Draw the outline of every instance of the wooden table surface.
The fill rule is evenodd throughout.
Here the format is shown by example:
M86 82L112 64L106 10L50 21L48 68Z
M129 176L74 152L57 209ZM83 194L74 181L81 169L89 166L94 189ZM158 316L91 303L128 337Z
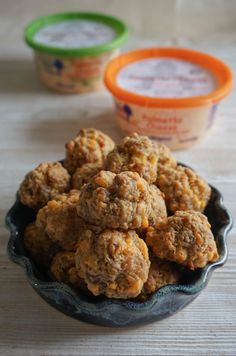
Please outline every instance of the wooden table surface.
M62 159L64 153L64 142L74 135L80 127L91 126L103 130L115 139L121 138L121 134L115 124L111 97L105 92L78 96L74 95L62 96L47 91L37 82L30 53L12 39L1 53L0 60L0 119L1 123L0 138L0 179L1 183L0 212L1 219L0 240L0 354L5 356L10 355L24 356L33 355L55 356L84 355L236 355L236 231L234 227L228 237L229 257L225 266L215 271L208 286L194 302L173 317L146 326L121 329L113 329L90 325L70 318L62 314L44 302L27 283L24 272L21 267L9 261L6 255L6 247L9 234L4 225L4 218L7 210L13 202L15 193L25 173L42 161ZM223 193L226 205L236 217L236 96L234 92L220 107L218 118L209 136L200 145L188 150L175 153L178 160L191 165L209 182L214 185ZM236 69L236 49L223 41L216 45L207 44L194 46L217 55ZM148 43L138 40L131 42L131 48Z

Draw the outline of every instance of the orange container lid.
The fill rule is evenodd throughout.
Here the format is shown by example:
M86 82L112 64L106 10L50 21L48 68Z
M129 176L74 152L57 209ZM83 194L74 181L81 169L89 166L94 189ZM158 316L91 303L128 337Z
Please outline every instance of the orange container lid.
M233 75L231 69L224 62L217 58L208 54L198 51L182 48L174 48L164 47L162 48L153 48L141 49L128 52L117 57L108 64L105 71L104 81L107 88L117 99L141 106L152 107L172 108L189 107L195 107L219 102L222 99L231 91L233 83ZM151 97L138 94L124 89L119 86L117 82L117 77L120 71L128 65L146 59L160 58L163 57L186 61L200 66L209 71L213 76L216 82L216 87L214 90L207 94L195 96L163 98L164 97Z

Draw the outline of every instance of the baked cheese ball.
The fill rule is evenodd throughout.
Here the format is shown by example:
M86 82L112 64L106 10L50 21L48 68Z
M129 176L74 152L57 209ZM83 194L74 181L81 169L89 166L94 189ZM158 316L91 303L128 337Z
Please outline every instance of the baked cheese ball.
M102 164L105 158L110 151L114 148L115 144L111 138L100 131L96 130L92 128L85 128L80 130L76 137L67 142L65 146L66 148L66 157L64 161L64 166L70 174L74 173L76 169L88 163L97 163Z
M64 194L56 196L54 200L49 201L46 206L39 210L36 220L36 224L38 228L39 228L47 234L51 240L58 243L62 249L72 251L75 247L81 231L83 228L83 222L79 218L77 214L76 207L78 203L80 195L80 192L76 190L71 190L68 194Z
M177 162L173 155L172 156L170 149L165 145L160 143L156 145L158 154L158 159L157 174L159 174L159 173L163 167L176 168L177 164Z
M206 216L199 212L193 211L178 211L173 215L161 221L156 228L150 228L146 235L146 242L156 256L161 259L172 261L187 267L193 270L199 268L205 267L207 263L216 261L219 257L214 237L211 231L211 227Z
M84 164L82 167L78 168L77 168L72 177L72 188L75 189L80 190L83 186L85 184L89 182L91 178L97 174L101 169L102 171L102 167L100 163L87 163L89 164Z
M150 259L151 263L150 267L147 281L144 284L142 290L140 294L137 298L139 301L145 301L155 292L160 288L166 285L179 283L178 282L180 277L175 265L173 263L166 261L161 260L152 256Z
M104 163L104 169L115 173L119 173L125 171L131 171L136 172L149 183L152 183L156 181L157 173L158 153L156 147L150 139L146 136L141 136L136 133L125 137L121 142L114 150L109 153Z
M135 172L124 172L117 174L107 171L100 171L91 181L82 188L80 198L77 209L79 216L89 223L100 226L102 228L125 229L147 228L149 224L149 219L153 213L151 209L155 206L156 212L162 216L166 216L165 204L161 195L156 189L156 200L154 203L152 196L152 190L147 182L143 179ZM155 220L158 218L155 215Z
M75 257L77 269L80 277L84 279L88 288L95 296L102 295L112 298L117 298L124 299L136 297L142 291L143 284L147 281L150 264L147 247L144 241L132 230L127 231L109 230L107 229L98 235L94 234L90 230L86 230L82 239L79 240Z
M119 299L133 299L139 302L144 302L161 287L171 284L181 283L179 270L204 268L208 262L215 262L219 257L215 240L206 216L202 214L210 198L211 188L203 179L192 170L178 164L168 147L162 144L153 143L147 136L141 136L136 133L127 136L116 146L111 138L100 131L92 128L83 128L75 137L66 143L66 156L63 164L44 162L27 174L19 189L20 202L37 211L36 221L26 226L24 234L24 246L35 262L46 270L53 280L68 284L80 292L93 296L102 296ZM174 215L167 217L167 212Z
M21 202L31 208L35 209L39 209L43 207L50 200L56 195L61 193L68 192L70 188L70 176L65 168L58 162L51 163L49 162L43 162L37 167L26 175L21 185L19 190L19 194Z
M198 211L203 212L210 198L211 193L211 189L209 185L198 175L192 170L186 167L178 165L176 168L162 167L161 172L158 176L156 183L160 190L164 193L167 209L173 213L178 210L194 210Z
M87 292L87 288L85 282L79 277L78 272L75 266L75 254L74 252L64 251L59 251L54 257L51 263L50 268L50 272L53 279L59 282L63 282L63 283L71 285L77 289L81 290L82 291Z
M50 263L54 256L60 249L59 245L51 240L46 234L35 225L35 222L27 225L24 233L24 244L26 249L35 261L38 264L44 267L49 267Z
M166 206L164 198L164 194L154 185L152 183L149 187L150 195L150 212L148 218L148 226L156 226L161 220L167 216Z

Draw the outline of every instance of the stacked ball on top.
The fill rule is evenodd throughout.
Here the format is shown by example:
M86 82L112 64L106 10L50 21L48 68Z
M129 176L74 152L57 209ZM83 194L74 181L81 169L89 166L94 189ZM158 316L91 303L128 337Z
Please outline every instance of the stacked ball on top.
M69 284L83 292L97 296L102 295L112 298L136 298L140 301L146 300L151 294L164 285L178 283L180 276L178 265L191 269L203 268L207 263L218 259L217 247L206 216L202 214L210 198L211 190L208 184L193 171L178 164L166 146L154 144L148 137L133 134L126 137L117 145L106 135L96 129L81 129L77 136L66 144L66 157L63 164L45 162L27 174L20 187L19 194L22 203L37 211L36 221L26 227L24 237L25 247L36 263L49 270L53 279Z

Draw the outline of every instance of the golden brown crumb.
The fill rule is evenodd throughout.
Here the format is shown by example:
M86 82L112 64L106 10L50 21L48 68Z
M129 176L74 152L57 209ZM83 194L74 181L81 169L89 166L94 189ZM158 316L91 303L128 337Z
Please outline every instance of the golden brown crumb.
M146 235L146 243L157 257L181 264L191 269L201 268L205 267L207 263L216 261L219 257L214 237L211 231L209 223L206 216L199 212L193 211L178 211L173 215L163 220L158 224L156 228L150 228Z
M101 234L97 235L93 234L89 229L84 234L83 238L79 241L76 253L76 266L80 277L84 279L89 290L96 296L103 294L111 298L121 298L123 299L136 297L140 292L147 279L150 264L147 247L144 241L133 231L104 230Z
M149 187L150 193L150 207L149 222L148 226L156 226L161 220L167 216L166 206L165 204L164 195L155 185L151 184Z
M105 170L111 171L115 173L119 173L125 171L131 171L136 172L149 183L155 182L157 175L157 171L158 153L155 146L150 139L146 136L141 136L136 133L125 137L122 141L113 151L109 153L104 163Z
M177 164L176 160L171 153L170 149L166 146L166 145L158 143L160 144L157 144L158 157L159 157L158 162L157 175L162 168L163 167L176 168Z
M24 244L27 250L34 260L38 264L44 267L49 267L49 265L54 256L60 249L57 243L51 241L50 239L42 230L38 229L34 222L26 226L24 234Z
M85 128L80 130L76 137L67 142L65 146L66 148L66 157L64 163L65 168L70 172L68 173L74 173L76 169L87 163L97 163L102 164L105 158L110 151L114 148L115 144L111 138L100 131L96 130L92 128Z
M97 174L102 168L102 167L100 164L96 163L87 163L89 164L85 164L81 167L76 169L76 170L72 177L72 188L80 190L83 186L83 185L89 182L91 178Z
M48 162L44 162L37 167L26 175L20 187L19 192L21 202L26 205L34 209L39 209L43 207L50 200L56 195L62 193L69 191L70 187L70 176L63 166L58 162L52 163Z
M167 208L172 212L179 210L189 210L204 211L205 208L209 200L211 192L210 186L199 176L195 172L188 168L178 165L175 169L167 167L162 167L161 171L158 175L157 180L157 185L161 191L165 194L165 199Z
M49 201L45 207L39 210L36 220L36 225L43 231L48 235L51 240L58 243L61 247L63 249L70 251L76 248L76 244L79 237L80 233L83 228L83 223L77 214L76 210L76 206L79 200L80 192L76 190L71 190L68 194L64 194L56 196L54 200Z
M59 282L63 282L67 284L69 284L85 292L87 292L88 291L85 283L83 279L79 277L77 270L75 266L75 252L62 251L57 253L53 259L50 267L50 271L53 278L55 280Z
M115 174L107 171L100 171L91 181L82 188L81 195L77 210L79 216L89 223L105 228L117 228L124 229L147 228L151 217L156 221L159 215L162 217L166 216L166 208L162 197L158 189L150 187L147 182L134 172L123 172L119 174ZM153 209L156 215L154 217ZM154 193L155 197L153 198Z
M138 296L137 299L140 301L146 301L150 295L157 291L160 288L166 285L178 283L179 277L179 273L173 263L166 261L161 260L152 256L150 259L151 263L150 267L147 281L144 284L141 292Z

